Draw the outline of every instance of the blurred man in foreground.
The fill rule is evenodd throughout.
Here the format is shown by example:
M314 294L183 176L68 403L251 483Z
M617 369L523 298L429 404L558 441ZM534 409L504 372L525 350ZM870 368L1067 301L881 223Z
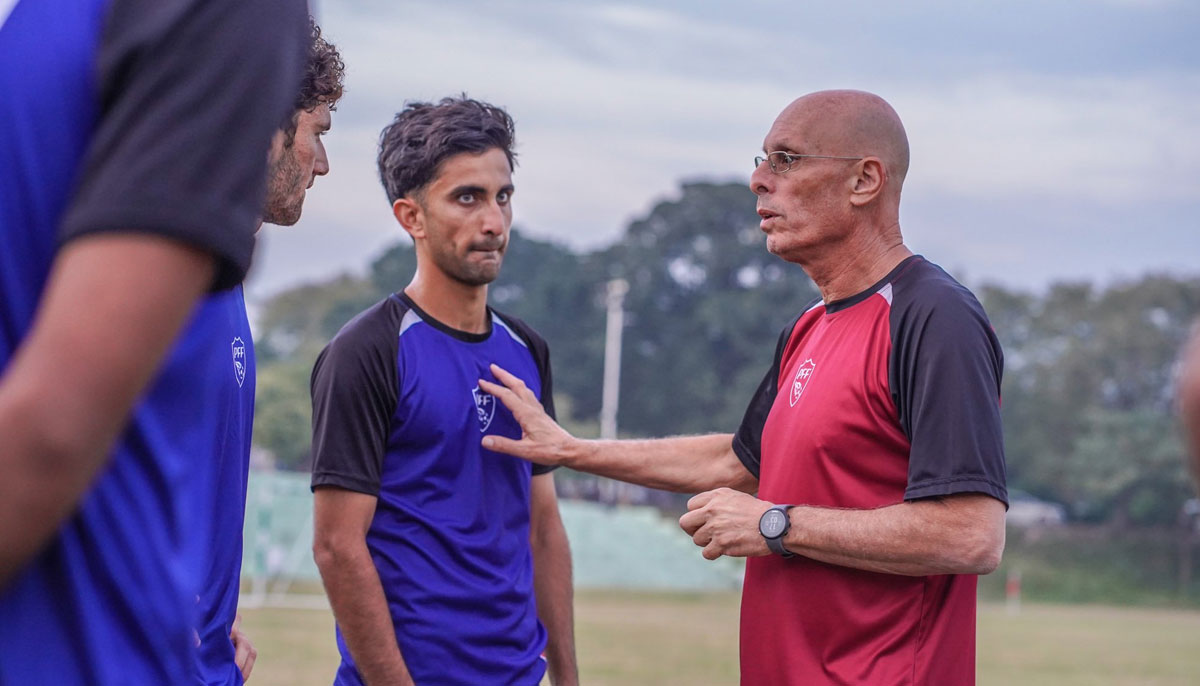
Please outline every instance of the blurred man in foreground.
M235 352L215 346L199 355L170 349L203 294L239 284L249 266L263 200L269 139L290 108L304 59L306 6L299 0L184 0L167 4L145 0L85 0L74 2L20 0L0 6L0 84L6 95L0 106L0 238L0 522L0 684L178 684L193 671L196 568L210 524L202 517L213 471L196 448L220 421L216 378L233 368Z
M736 433L639 441L581 441L564 432L536 404L521 379L493 365L502 386L483 379L479 385L498 396L522 425L523 439L485 436L485 448L659 488L699 493L679 522L709 560L724 555L747 557L740 640L742 684L757 686L811 685L930 686L974 684L976 576L996 569L1003 548L1006 486L999 404L1002 357L1000 346L977 299L941 269L909 251L901 237L898 212L909 156L907 137L895 111L877 95L854 91L825 91L798 98L781 113L768 133L751 179L769 251L804 268L824 297L793 318L777 342L774 358Z
M209 456L202 462L216 472L212 503L207 510L211 522L211 540L206 554L197 563L204 576L197 595L197 653L198 683L208 686L238 686L249 677L258 654L248 637L240 631L237 610L241 573L243 531L254 408L256 374L254 348L241 285L208 298L200 307L181 340L180 347L208 345L232 355L232 363L217 379L222 411L208 445ZM307 189L330 168L321 138L331 127L331 113L342 93L344 65L336 48L322 37L319 27L310 19L310 39L304 76L294 100L294 108L273 137L268 155L267 192L261 222L290 227L300 219Z

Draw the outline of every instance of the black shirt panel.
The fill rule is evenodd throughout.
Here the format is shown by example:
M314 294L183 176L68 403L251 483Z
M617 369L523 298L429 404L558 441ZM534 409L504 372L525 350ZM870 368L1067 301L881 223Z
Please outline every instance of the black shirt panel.
M383 462L399 395L397 360L400 325L409 306L395 297L389 297L360 314L343 328L320 354L314 367L311 382L313 413L313 460L312 487L332 486L376 496L379 494Z
M786 345L801 316L820 300L808 305L783 331L778 338L772 364L751 399L741 423L732 440L732 448L739 459L750 473L756 478L760 476L762 434L766 421L777 395L781 361Z
M477 335L451 329L422 311L404 293L398 293L368 309L346 325L320 354L314 367L311 383L313 410L313 462L312 487L334 486L371 495L379 495L383 462L396 415L400 384L397 362L399 339L406 313L413 311L425 323L467 342L480 342L497 333ZM526 343L539 371L541 379L541 402L547 413L554 419L555 413L548 346L544 340L522 320L490 309ZM539 476L556 468L533 464L532 473Z
M306 2L296 0L112 0L97 58L99 116L79 183L61 229L60 242L96 232L141 232L161 235L211 252L219 261L214 287L225 288L241 282L249 266L265 194L267 152L271 138L293 106L307 53L308 30Z
M541 403L546 412L552 419L556 419L556 414L553 398L552 378L548 345L529 325L522 320L495 310L490 310L498 317L511 327L526 343L535 361L541 380ZM557 467L541 465L534 463L531 468L534 476L554 471Z
M937 266L919 258L894 279L889 323L892 345L888 368L889 384L901 428L911 442L908 484L904 497L908 500L968 492L982 492L1007 503L1006 475L1000 407L1003 352L985 313L975 296Z

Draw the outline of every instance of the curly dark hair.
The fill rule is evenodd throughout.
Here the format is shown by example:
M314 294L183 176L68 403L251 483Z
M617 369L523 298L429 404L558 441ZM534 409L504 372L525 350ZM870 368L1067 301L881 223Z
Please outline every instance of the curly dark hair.
M425 102L409 102L381 132L378 165L381 180L391 204L414 191L419 192L433 180L442 161L454 155L465 152L478 154L497 147L505 153L511 169L515 168L515 129L513 120L503 108L469 98L463 93L460 97L446 97L436 104Z
M345 65L335 45L323 38L321 31L314 18L309 16L311 38L305 71L300 89L295 100L295 107L281 128L286 135L285 145L289 146L293 143L299 112L310 112L322 104L327 104L331 110L335 110L337 102L343 95Z

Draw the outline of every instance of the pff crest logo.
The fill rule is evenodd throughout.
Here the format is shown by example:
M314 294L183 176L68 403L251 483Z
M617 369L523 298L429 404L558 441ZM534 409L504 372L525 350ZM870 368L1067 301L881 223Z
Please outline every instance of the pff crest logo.
M472 389L477 419L479 420L481 433L486 431L494 417L496 406L496 398L476 387Z
M239 387L243 385L246 373L246 347L243 341L240 337L235 337L231 344L235 378Z
M798 368L792 382L790 394L790 406L794 407L811 379L816 365L811 358L804 361Z

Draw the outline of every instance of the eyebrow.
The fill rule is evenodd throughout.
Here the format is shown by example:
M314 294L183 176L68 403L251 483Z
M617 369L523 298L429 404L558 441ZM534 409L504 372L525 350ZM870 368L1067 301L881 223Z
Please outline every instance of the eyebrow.
M453 196L457 196L467 194L485 194L488 190L484 187L473 185L461 185L449 191L448 195ZM499 189L500 192L507 192L511 193L515 190L513 184L507 184Z
M765 155L771 152L784 152L794 154L800 154L795 151L798 149L783 142L778 142L776 146L773 150L768 150L765 144L762 150Z

